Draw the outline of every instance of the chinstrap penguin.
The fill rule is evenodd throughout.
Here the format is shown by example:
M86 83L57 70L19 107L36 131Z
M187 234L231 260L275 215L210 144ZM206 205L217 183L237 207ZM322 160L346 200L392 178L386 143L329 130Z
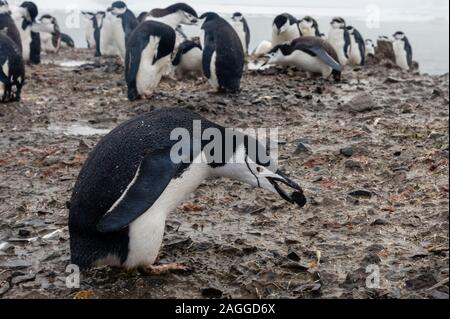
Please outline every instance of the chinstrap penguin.
M47 52L54 53L58 53L60 49L61 45L61 34L59 26L56 18L50 15L43 15L39 20L42 26L47 29L40 32L41 46L42 51Z
M311 36L322 37L322 35L319 29L319 26L316 20L309 16L305 17L299 21L299 26L301 34L301 36Z
M22 42L22 46L23 58L25 63L36 64L40 64L41 60L41 43L40 34L39 30L35 30L37 23L36 19L37 19L39 13L37 5L33 2L25 1L18 7L13 11L12 15L20 34Z
M22 55L22 42L20 33L12 17L8 2L5 0L0 0L0 32L4 33L13 40Z
M180 80L187 76L200 77L203 75L202 62L202 54L203 56L202 48L200 44L192 40L188 40L184 42L177 48L175 56L172 61L173 69L174 67L174 75L177 80Z
M253 56L257 57L261 57L265 55L270 52L270 51L273 47L272 43L270 41L264 40L257 46L253 53Z
M241 43L238 35L230 24L216 13L208 12L199 17L204 20L203 24L201 28L204 32L203 49L203 71L211 86L217 91L235 93L240 90L241 80L243 73L245 58L244 50Z
M114 40L113 45L115 46L115 50L119 55L122 60L125 60L126 48L126 44L131 34L138 25L138 21L133 12L129 10L125 3L121 1L115 1L111 6L109 10L116 19L111 19L112 25L112 31Z
M301 35L297 19L288 13L283 14L279 15L274 19L272 27L272 45L275 46L280 45L278 44L288 43L297 38Z
M247 21L244 16L239 12L237 12L233 14L232 19L232 25L239 37L243 46L245 54L248 55L249 51L249 47L251 38L250 30Z
M376 48L374 42L370 39L366 39L365 42L366 52L366 56L367 58L369 56L374 57L376 52Z
M69 225L71 257L71 262L83 269L105 265L123 267L127 269L141 268L150 270L154 268L163 239L167 216L207 179L217 177L230 178L274 193L290 203L303 207L306 203L306 199L300 186L281 172L273 160L268 163L260 158L261 152L252 152L253 144L265 154L265 147L251 137L238 133L236 141L231 150L225 150L217 157L218 150L214 150L214 156L209 145L225 145L225 128L209 121L198 115L182 109L164 109L142 115L121 125L101 140L92 152L80 172L70 203ZM174 158L173 151L178 155L180 141L171 139L173 132L180 129L188 133L187 141L183 146L188 148L186 161ZM206 130L214 130L220 133L221 144L212 137L207 141L199 140L194 133L194 121L199 121L198 127L203 137Z
M96 46L95 36L94 35L95 29L94 20L95 22L96 13L92 12L82 11L84 12L81 12L83 19L84 17L85 25L85 36L88 49L94 49Z
M364 65L366 56L366 46L365 41L360 32L352 26L347 26L347 30L350 36L350 50L348 63L351 65Z
M393 46L396 62L397 65L404 70L410 70L413 64L413 52L412 47L409 40L404 32L398 31L392 36L394 37Z
M294 66L304 71L316 74L321 74L325 79L333 75L334 79L338 81L341 79L341 73L342 69L339 63L337 54L331 45L326 41L320 38L307 36L295 39L292 43L279 45L273 48L268 55L269 59L266 64L276 64L284 66Z
M350 35L347 29L346 23L344 19L340 17L332 18L331 24L331 28L327 38L329 43L332 45L338 55L340 64L344 67L348 62L349 56L350 58L351 39Z
M22 89L25 81L25 69L22 55L16 43L10 38L1 32L0 33L0 102L20 101Z

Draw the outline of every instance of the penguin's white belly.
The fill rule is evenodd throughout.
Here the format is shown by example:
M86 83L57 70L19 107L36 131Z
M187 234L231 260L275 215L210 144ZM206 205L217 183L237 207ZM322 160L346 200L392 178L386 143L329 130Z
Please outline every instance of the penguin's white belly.
M209 83L216 89L220 88L219 87L219 83L216 71L216 52L214 51L211 58L210 69L210 74Z
M123 29L122 22L121 20L116 18L113 22L112 26L113 42L114 47L116 52L122 60L123 62L125 59L126 52L125 37L125 33Z
M9 61L7 60L1 67L3 72L5 76L9 78ZM4 83L0 81L0 99L2 98L5 93L5 85Z
M236 23L233 23L233 27L238 35L245 53L247 53L248 47L247 49L246 39L246 35L244 30L244 26L242 22L237 22L239 23L234 22Z
M259 44L254 53L254 55L259 56L261 56L267 54L272 48L273 47L271 42L264 40Z
M41 43L41 47L42 51L47 52L57 53L57 48L53 46L52 36L50 33L42 32L40 33Z
M114 44L114 40L113 27L111 21L105 19L105 21L100 32L100 51L102 55L107 56L113 56L117 54L117 51Z
M31 44L32 40L31 33L31 27L27 27L24 31L21 26L18 26L19 31L20 33L23 51L23 58L25 63L29 62L30 58L31 50Z
M295 25L290 25L285 31L279 34L277 34L276 28L274 28L273 33L272 42L273 46L275 46L281 44L290 42L295 39L299 37L300 37L299 29L298 29L297 25L293 24Z
M301 30L302 36L312 36L312 37L316 36L315 31L315 30L309 27L301 27Z
M129 251L127 259L123 266L130 269L140 267L150 266L155 263L162 243L165 229L165 225L168 214L176 208L190 194L197 189L200 184L209 176L209 169L207 165L201 164L192 164L188 170L179 178L172 180L165 190L151 208L129 226Z
M348 60L345 54L344 49L345 45L344 32L343 30L331 30L328 37L328 40L335 50L338 56L340 64L342 65L346 65L348 61Z
M407 54L404 48L404 42L402 41L394 41L393 46L394 51L396 60L396 64L401 68L405 70L409 70L409 67L407 59Z
M349 59L348 63L352 64L353 65L360 65L362 62L362 58L361 51L360 51L358 43L355 40L353 36L351 38L351 47Z
M170 61L170 55L160 59L154 64L152 64L154 59L157 55L160 39L159 37L151 36L148 44L146 48L142 51L141 56L141 60L137 76L137 89L139 94L144 96L148 96L152 95L154 90L160 82L162 77L165 73L168 65Z
M94 31L94 27L93 29L92 25L88 25L88 26L86 30L86 40L89 47L90 49L95 48L96 44L95 42Z
M179 65L177 66L176 71L177 78L181 77L185 74L187 73L191 73L202 74L202 52L203 51L198 48L194 48L184 55L183 56Z
M373 55L371 56L375 56L375 50L373 46L366 46L366 56Z
M296 50L291 56L289 60L296 66L302 70L308 72L321 74L322 76L326 78L330 76L332 72L332 68L323 62L318 58L310 55L302 51Z

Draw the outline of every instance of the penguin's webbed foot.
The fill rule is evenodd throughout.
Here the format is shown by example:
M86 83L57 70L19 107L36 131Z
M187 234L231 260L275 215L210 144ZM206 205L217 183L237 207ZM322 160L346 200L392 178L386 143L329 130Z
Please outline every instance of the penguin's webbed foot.
M139 272L144 275L156 275L158 276L165 275L173 273L186 273L192 270L188 267L180 264L174 263L170 263L172 264L160 265L154 265L143 268L139 268Z

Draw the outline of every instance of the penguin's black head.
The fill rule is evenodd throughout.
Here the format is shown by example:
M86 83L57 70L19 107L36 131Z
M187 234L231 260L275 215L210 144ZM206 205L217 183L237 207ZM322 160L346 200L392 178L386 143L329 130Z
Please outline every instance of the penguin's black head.
M202 14L199 19L201 20L205 20L203 21L206 22L216 19L220 17L217 13L211 12L207 12L203 14Z
M165 9L169 14L177 13L178 12L183 13L185 17L189 20L190 20L191 24L194 24L198 22L198 15L196 11L190 6L185 3L177 3L175 4L170 6Z
M347 26L346 29L351 35L353 35L355 31L354 27L352 26Z
M127 10L127 5L122 1L117 1L113 3L110 8L111 10L110 12L115 16L120 16L124 14L128 9Z
M139 22L140 23L141 23L145 20L148 15L148 12L141 12L137 18Z
M278 35L279 34L285 31L285 30L289 25L293 24L290 17L287 13L277 16L274 20L273 25L278 31Z
M232 17L232 20L236 21L240 21L244 18L243 17L242 13L238 12L235 12Z
M405 33L401 31L396 31L398 32L394 33L393 37L395 38L393 39L400 40L404 40L406 36L405 37Z
M336 17L334 18L333 18L330 24L335 29L344 29L346 28L346 24L345 20L341 17Z
M0 0L0 14L11 14L11 11L10 11L8 2L5 0Z
M23 2L20 7L25 8L28 12L30 19L34 22L38 16L39 13L38 8L36 4L30 1L25 1L27 2Z

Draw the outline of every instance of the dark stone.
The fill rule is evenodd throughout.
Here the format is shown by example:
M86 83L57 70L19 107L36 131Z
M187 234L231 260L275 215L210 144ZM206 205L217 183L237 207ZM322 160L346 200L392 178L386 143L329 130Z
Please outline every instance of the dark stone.
M444 292L442 292L438 290L435 290L430 294L430 298L434 299L443 300L448 300L449 298L449 294Z
M353 272L347 274L347 276L343 284L342 283L342 287L348 290L351 290L363 287L367 286L366 285L366 280L368 276L365 269L363 268L359 268L359 269Z
M383 219L377 219L370 225L373 226L383 226L391 224L387 221Z
M210 299L218 299L222 298L223 294L224 293L220 290L215 288L204 288L206 289L202 289L202 297Z
M344 148L340 150L340 154L346 157L350 157L349 158L353 156L355 152L353 147L346 147L348 148Z
M411 290L417 291L429 288L437 284L437 281L434 275L430 273L424 273L412 279L406 281L406 287Z
M301 259L298 253L295 251L291 249L290 249L288 254L287 257L289 259L296 262L299 262Z
M294 155L307 154L312 154L312 152L311 147L304 143L300 142L297 147L294 153Z
M372 198L373 194L372 192L365 190L355 190L357 191L350 192L349 195L353 197L360 198L368 198L368 199Z

